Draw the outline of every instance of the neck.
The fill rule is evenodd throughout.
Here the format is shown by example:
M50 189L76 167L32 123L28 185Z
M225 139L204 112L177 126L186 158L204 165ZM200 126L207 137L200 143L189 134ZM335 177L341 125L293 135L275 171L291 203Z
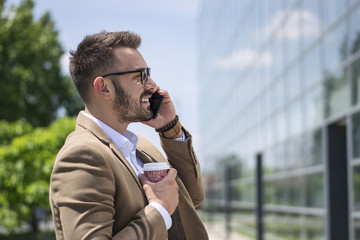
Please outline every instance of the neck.
M93 108L85 106L85 112L93 116L101 121L116 131L122 134L124 134L124 133L127 128L129 124L130 123L120 121L115 115L112 110L105 108L100 108L102 107L97 108Z

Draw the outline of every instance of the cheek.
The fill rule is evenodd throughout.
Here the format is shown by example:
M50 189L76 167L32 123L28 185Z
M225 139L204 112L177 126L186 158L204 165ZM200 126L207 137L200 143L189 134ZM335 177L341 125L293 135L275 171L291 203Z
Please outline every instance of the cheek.
M138 88L132 92L132 96L135 98L140 99L142 96L144 92L144 89L141 87Z
M129 93L129 95L133 102L140 103L141 103L142 95L143 91L135 91L131 93Z
M130 88L124 88L124 90L128 96L132 99L140 99L140 97L143 91L141 88L137 87L134 87Z

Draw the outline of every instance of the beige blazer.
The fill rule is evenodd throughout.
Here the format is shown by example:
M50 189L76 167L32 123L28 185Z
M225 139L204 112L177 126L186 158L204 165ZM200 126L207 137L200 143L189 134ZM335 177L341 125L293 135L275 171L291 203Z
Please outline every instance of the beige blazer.
M165 224L159 212L154 208L149 206L141 184L133 170L118 148L96 123L80 113L77 118L75 131L68 136L56 159L51 177L49 197L57 239L72 239L76 240L83 239L140 239L165 240L168 236ZM187 131L189 137L184 142L161 138L161 144L167 156L169 162L178 172L177 182L179 186L179 203L178 208L187 240L195 240L208 239L206 231L194 208L204 200L204 192L200 170L200 166L192 147L192 137ZM161 153L149 142L140 136L137 147L137 155L143 162L166 161Z

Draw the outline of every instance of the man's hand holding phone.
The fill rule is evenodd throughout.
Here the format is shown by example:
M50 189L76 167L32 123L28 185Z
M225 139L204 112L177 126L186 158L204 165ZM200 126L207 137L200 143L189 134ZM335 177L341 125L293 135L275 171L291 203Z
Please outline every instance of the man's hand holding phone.
M158 112L162 103L164 96L160 95L156 90L149 99L150 105L150 106L151 111L152 109L153 115L152 119L154 119L158 116Z
M142 123L147 125L156 129L162 128L175 119L176 113L174 105L167 91L162 89L157 89L156 93L153 94L154 98L150 101L150 108L153 109L153 114L157 109L157 113L154 117L156 118L150 119L152 120L142 122ZM159 99L162 98L162 100Z

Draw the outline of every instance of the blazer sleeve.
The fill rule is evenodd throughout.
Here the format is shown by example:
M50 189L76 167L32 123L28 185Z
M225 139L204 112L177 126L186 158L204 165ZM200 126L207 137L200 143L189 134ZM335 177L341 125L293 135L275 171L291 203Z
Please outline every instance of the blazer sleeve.
M155 240L167 238L167 232L165 224L159 224L162 218L159 212L155 208L148 206L140 210L129 224L114 236L112 232L113 227L114 205L115 180L109 164L105 160L105 156L97 150L88 146L84 149L74 148L68 149L58 156L52 175L50 183L50 199L53 210L53 217L58 219L54 222L62 223L57 227L57 232L61 232L64 239L134 239L151 239Z
M178 175L184 184L186 188L189 193L195 207L199 206L205 198L204 188L201 175L200 169L200 165L193 148L192 143L192 137L190 133L184 128L182 129L188 138L184 141L179 141L162 137L160 137L161 145L164 150L170 164L178 171Z

